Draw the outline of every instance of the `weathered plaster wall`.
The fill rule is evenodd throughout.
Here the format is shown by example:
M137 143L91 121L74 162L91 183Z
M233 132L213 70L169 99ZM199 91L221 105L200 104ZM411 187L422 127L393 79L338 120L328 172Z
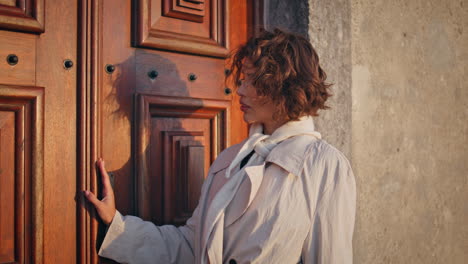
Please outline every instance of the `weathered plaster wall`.
M265 8L264 19L265 27L270 30L277 27L307 36L318 53L322 67L328 75L328 82L333 83L332 90L333 95L326 104L332 108L325 111L319 111L320 116L315 118L316 129L321 132L324 139L345 153L346 157L351 158L351 47L350 4L349 0L264 0Z
M334 84L331 89L333 95L326 103L332 108L319 112L319 117L315 118L317 129L325 140L339 149L352 161L351 150L351 60L351 3L347 0L309 0L309 37L312 44L316 50L319 56L321 65L328 76L328 81Z
M334 83L336 97L331 99L332 110L325 111L318 120L320 130L328 141L344 151L351 159L357 182L358 194L358 204L354 242L354 263L465 263L468 259L468 76L466 70L468 66L468 3L464 0L331 0L327 1L309 0L310 15L309 34L320 55L325 69Z
M468 259L468 76L466 70L468 66L468 2L464 0L351 0L352 86L352 162L358 186L358 207L355 234L355 263L467 263Z
M347 0L330 0L326 1L316 0L265 0L265 27L270 30L277 27L307 36L318 53L322 67L328 75L328 82L333 83L332 90L333 95L326 104L332 108L318 112L320 116L315 118L316 129L321 132L324 139L345 153L347 157L351 159L351 52L350 10L352 4Z
M264 22L265 26L269 31L276 27L298 33L307 36L308 30L308 14L309 16L308 0L264 0Z
M355 240L355 262L360 263L466 263L468 256L468 80L466 73L468 62L468 2L458 0L393 0L352 0L352 159L358 187L358 207Z

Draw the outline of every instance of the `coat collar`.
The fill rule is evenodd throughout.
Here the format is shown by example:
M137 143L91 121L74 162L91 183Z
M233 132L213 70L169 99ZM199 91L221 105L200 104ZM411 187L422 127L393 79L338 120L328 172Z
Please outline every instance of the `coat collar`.
M294 175L299 175L302 170L302 167L309 144L313 138L313 137L307 135L303 135L292 138L286 140L277 145L270 153L264 161L276 164ZM228 148L225 153L220 154L215 162L210 169L209 173L216 174L216 173L229 167L230 163L245 142L245 140L240 143Z
M306 155L311 143L312 142L317 140L317 138L313 136L309 135L303 135L290 138L282 142L275 147L266 158L266 162L274 163L295 176L299 176L303 168L304 161L307 155Z
M267 156L265 161L273 163L281 167L294 175L299 175L302 170L303 163L308 146L311 141L321 137L320 133L314 130L314 124L312 119L310 118L297 121L296 120L294 125L298 125L307 126L314 135L301 135L287 139L279 143L275 148L271 150L270 154ZM241 142L232 146L221 153L211 167L209 172L214 174L228 167L234 158L247 140L246 138ZM271 137L275 137L285 130L292 129L292 126L287 123L274 132Z

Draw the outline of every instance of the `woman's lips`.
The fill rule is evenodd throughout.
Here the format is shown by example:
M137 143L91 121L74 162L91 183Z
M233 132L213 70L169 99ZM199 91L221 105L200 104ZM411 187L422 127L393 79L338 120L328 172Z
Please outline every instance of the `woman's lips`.
M240 104L240 110L244 112L246 112L250 107L248 105L241 103Z

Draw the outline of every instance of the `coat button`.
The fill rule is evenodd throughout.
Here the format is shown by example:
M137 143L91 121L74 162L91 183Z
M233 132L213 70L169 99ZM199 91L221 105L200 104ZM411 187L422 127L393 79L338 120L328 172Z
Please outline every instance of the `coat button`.
M229 262L229 264L237 264L236 260L232 259L230 259Z

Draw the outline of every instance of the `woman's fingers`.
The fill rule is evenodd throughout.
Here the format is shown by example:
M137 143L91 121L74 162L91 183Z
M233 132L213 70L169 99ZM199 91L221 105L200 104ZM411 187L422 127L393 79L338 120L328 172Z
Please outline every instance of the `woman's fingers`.
M96 163L99 169L102 176L102 182L103 186L102 193L103 199L101 200L98 199L95 194L87 190L83 191L86 198L93 204L96 209L98 214L105 224L109 224L112 220L116 212L114 196L113 190L111 185L109 176L105 168L104 160L101 157Z
M107 196L108 194L113 193L112 187L110 182L110 178L105 168L105 163L103 159L101 157L97 162L98 167L99 167L102 178L103 188L103 196Z
M97 199L96 195L95 195L91 192L87 190L85 190L84 193L85 197L97 208L99 208L101 207L101 203L103 203L98 199Z
M84 193L85 197L94 205L99 216L106 225L109 225L113 218L116 212L115 205L113 200L109 200L105 198L101 201L97 199L96 195L91 192L86 190Z

